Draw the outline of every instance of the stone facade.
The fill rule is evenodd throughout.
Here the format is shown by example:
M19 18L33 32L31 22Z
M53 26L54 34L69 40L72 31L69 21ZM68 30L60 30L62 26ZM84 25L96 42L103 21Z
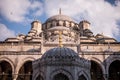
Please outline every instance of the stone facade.
M72 66L68 66L64 69L55 70L55 68L53 67L45 68L47 69L46 74L47 72L49 73L51 69L55 72L51 76L44 78L40 79L41 80L52 80L48 78L53 77L58 74L60 73L61 76L66 76L66 78L74 80L80 80L84 78L86 80L90 80L89 77L92 80L120 80L120 53L120 42L118 42L113 38L108 37L101 34L94 35L92 31L90 29L90 22L89 22L85 20L80 22L81 23L76 23L74 20L69 17L65 15L60 14L51 17L46 20L44 24L38 21L33 21L31 24L31 29L28 33L27 35L21 34L14 38L8 38L4 41L0 42L0 80L32 80L32 73L34 73L34 72L32 68L32 63L34 60L33 66L40 64L39 60L41 59L45 52L54 48L59 47L59 31L63 32L62 33L61 37L62 39L62 43L63 47L68 48L74 50L78 55L79 53L79 57L89 61L91 65L88 66L91 68L87 68L86 71L82 70L82 68L75 67L74 71L72 71L67 67L71 67ZM69 73L72 74L78 70L79 72L80 73L74 75L75 78L73 79L67 74ZM36 69L35 73L36 72L40 73L39 75L40 77L44 77L46 75L41 73ZM81 75L83 75L79 78L77 78ZM46 67L42 67L41 69L42 69ZM67 73L65 71L69 72ZM59 76L60 75L56 76L59 77ZM40 80L39 79L35 79L38 80ZM51 68L50 70L48 69Z

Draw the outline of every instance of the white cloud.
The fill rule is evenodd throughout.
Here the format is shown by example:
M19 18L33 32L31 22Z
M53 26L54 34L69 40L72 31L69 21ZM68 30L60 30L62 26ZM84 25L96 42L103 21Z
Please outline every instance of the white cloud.
M21 22L25 20L27 18L29 18L25 16L28 15L32 15L32 13L35 14L34 17L36 14L35 13L37 12L37 17L39 13L40 14L39 17L42 13L42 6L41 2L40 2L36 0L32 1L28 0L11 0L13 1L9 0L1 0L0 3L0 11L1 9L0 14L3 16L5 16L3 17L10 21L17 22ZM31 13L30 11L32 11L33 10L35 11Z
M34 19L29 18L29 16L33 16L33 18L41 16L43 14L43 10L45 12L48 17L58 14L60 13L58 11L60 7L62 10L62 14L67 15L71 17L78 22L84 19L90 21L92 30L94 33L95 34L99 33L103 33L108 36L114 37L114 35L116 36L120 34L120 25L117 24L118 19L120 24L120 1L118 0L115 2L116 6L112 5L104 0L44 0L43 3L38 0L5 0L1 0L0 3L0 15L1 15L6 19L10 21L17 22L24 22L24 24L26 24L25 22L33 20Z
M2 41L9 37L15 37L15 32L9 29L3 24L0 23L0 41Z
M43 11L43 4L37 1L34 1L31 6L32 11L33 9L33 14L34 16L38 16L42 15Z
M45 0L45 7L46 13L48 16L49 17L53 15L59 14L58 13L59 8L63 9L62 10L62 14L68 15L69 16L76 20L78 22L82 20L83 19L85 19L91 22L91 26L92 30L95 34L99 33L103 33L108 36L114 37L114 35L120 34L119 29L120 29L120 25L117 24L117 20L120 20L120 1L116 2L116 6L112 5L109 3L103 0L73 0L75 1L71 0Z

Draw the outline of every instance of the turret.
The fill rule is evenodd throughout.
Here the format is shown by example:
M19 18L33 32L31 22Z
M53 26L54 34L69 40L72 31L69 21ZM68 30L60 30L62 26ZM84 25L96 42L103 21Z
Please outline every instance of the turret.
M90 29L90 22L89 22L85 20L83 22L82 20L79 24L80 34L80 36L84 36L89 37L93 36L93 34L91 30Z
M37 19L35 22L34 20L31 24L32 28L31 26L31 30L35 30L36 32L36 34L40 34L42 31L42 26L41 21L40 23Z
M26 37L26 40L29 40L33 38L34 37L40 37L40 33L42 32L42 23L38 21L33 21L31 24L31 29L28 33Z
M39 36L42 31L42 26L41 22L37 21L33 21L31 24L31 29L28 34L30 36Z
M80 29L85 30L86 29L90 29L90 22L89 22L85 20L83 22L82 20L79 24Z

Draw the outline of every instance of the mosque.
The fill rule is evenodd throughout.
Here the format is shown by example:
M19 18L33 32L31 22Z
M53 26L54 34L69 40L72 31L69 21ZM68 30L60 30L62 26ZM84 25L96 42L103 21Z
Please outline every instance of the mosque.
M120 41L119 43L116 39L109 37L108 37L103 34L98 33L97 35L94 35L90 28L92 27L90 22L86 20L81 21L78 23L73 20L73 19L66 15L60 13L57 15L55 15L49 18L43 23L37 20L32 22L30 31L26 35L22 34L20 34L17 36L13 38L8 38L4 41L0 41L0 80L120 80Z

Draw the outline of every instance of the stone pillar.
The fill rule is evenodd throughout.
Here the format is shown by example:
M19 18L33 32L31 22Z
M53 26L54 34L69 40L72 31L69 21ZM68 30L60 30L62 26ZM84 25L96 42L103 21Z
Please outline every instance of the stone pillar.
M12 79L15 80L16 80L16 78Z
M104 74L104 79L107 80L108 80L109 76L108 74Z
M12 77L13 77L13 80L17 80L18 74L16 73L14 73Z

